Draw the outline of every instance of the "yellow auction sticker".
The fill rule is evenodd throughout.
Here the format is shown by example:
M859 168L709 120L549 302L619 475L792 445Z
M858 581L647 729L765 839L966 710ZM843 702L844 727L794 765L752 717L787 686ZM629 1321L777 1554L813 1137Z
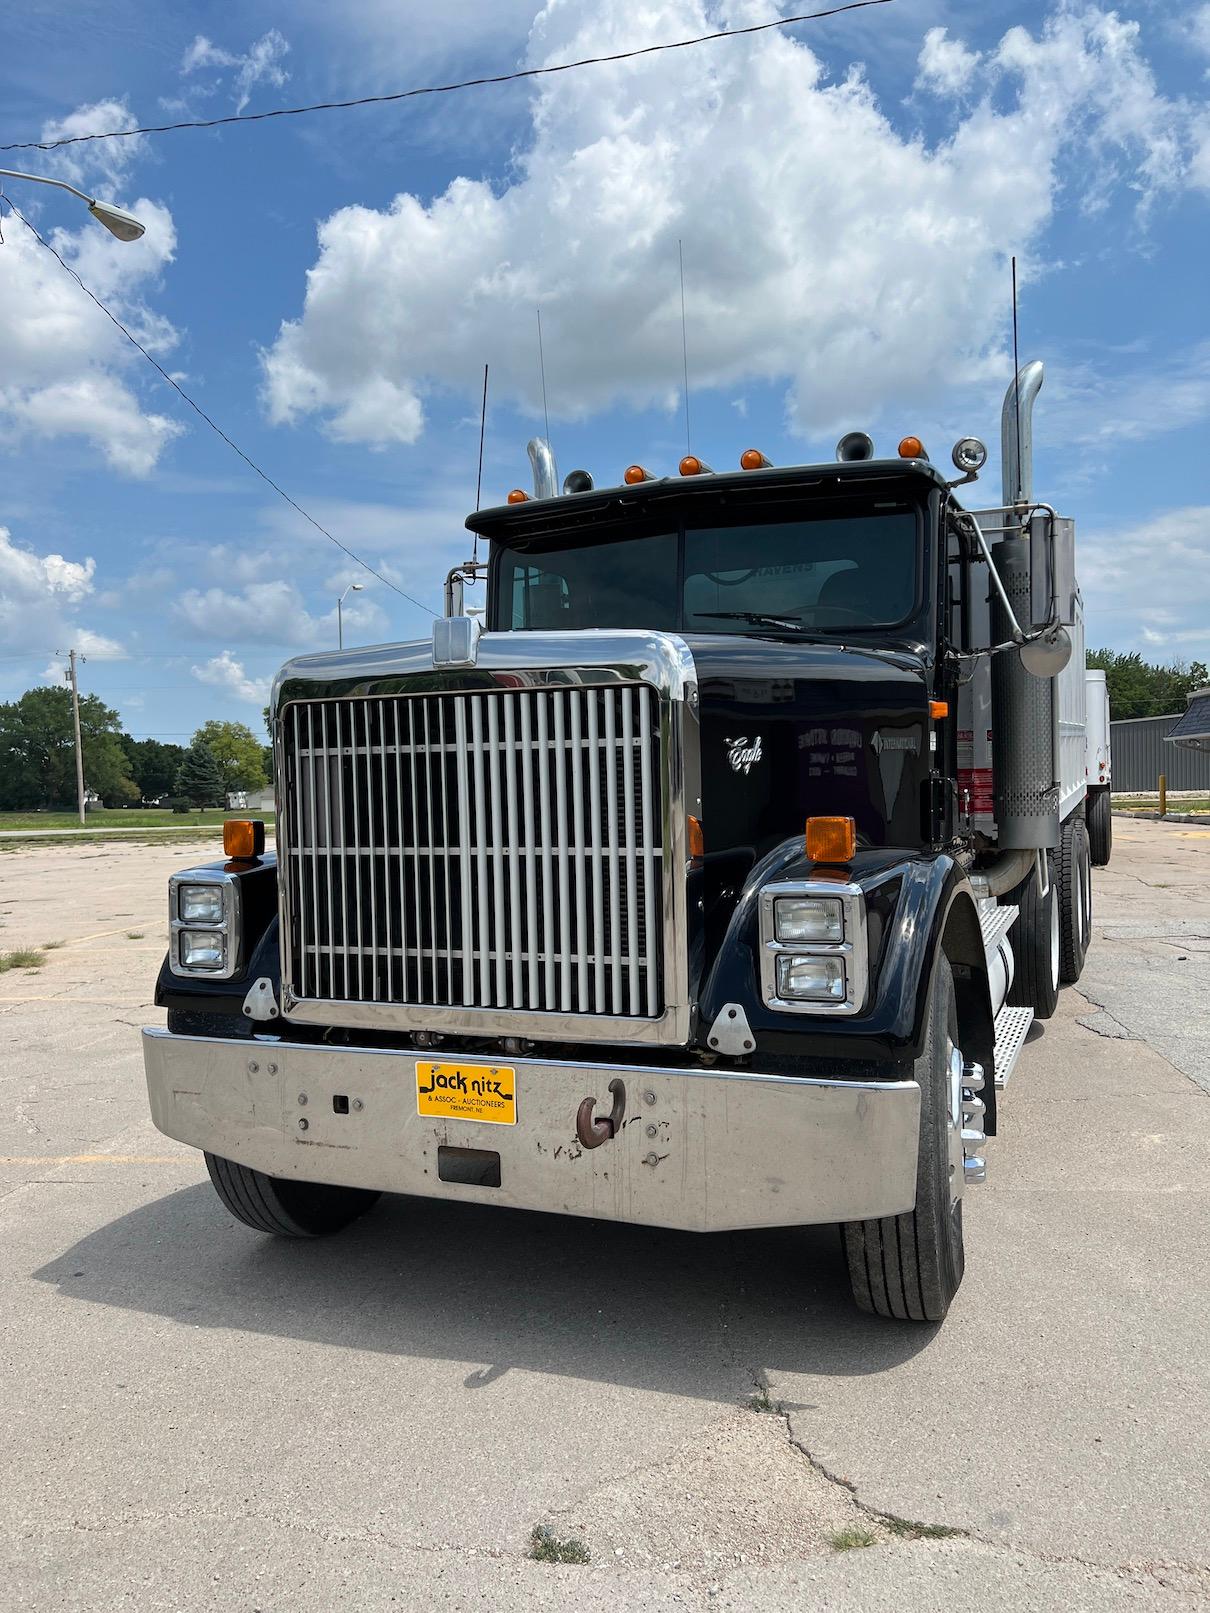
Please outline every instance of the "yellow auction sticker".
M418 1062L416 1066L418 1114L422 1116L469 1120L508 1125L516 1124L516 1090L515 1071L512 1067L464 1063Z

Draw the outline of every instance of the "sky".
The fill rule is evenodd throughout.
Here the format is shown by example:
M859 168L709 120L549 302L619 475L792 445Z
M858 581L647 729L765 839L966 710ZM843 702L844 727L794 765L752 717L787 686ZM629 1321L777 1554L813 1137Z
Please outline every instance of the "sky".
M147 232L137 244L113 241L66 192L5 180L6 194L229 437L320 524L418 604L363 571L257 477L164 382L5 207L0 223L0 701L61 677L68 648L84 653L80 686L118 709L128 732L182 742L210 716L258 724L273 674L290 655L336 646L336 599L345 589L345 644L424 638L448 567L470 555L464 515L474 506L483 364L491 368L482 501L528 484L527 438L544 429L535 310L541 313L549 426L561 473L582 465L607 485L633 460L668 474L685 448L679 261L683 253L692 449L718 468L754 445L779 464L828 460L842 431L868 430L885 453L910 431L944 464L957 437L979 435L993 452L979 496L998 503L998 407L1011 374L1010 256L1019 258L1021 355L1047 366L1037 413L1035 494L1076 519L1089 642L1164 660L1210 660L1210 342L1206 291L1210 228L1210 4L898 0L827 20L545 78L348 111L0 156L0 164L57 177L136 212ZM801 10L767 0L373 0L151 4L144 0L27 0L0 19L0 144L398 90L684 38Z

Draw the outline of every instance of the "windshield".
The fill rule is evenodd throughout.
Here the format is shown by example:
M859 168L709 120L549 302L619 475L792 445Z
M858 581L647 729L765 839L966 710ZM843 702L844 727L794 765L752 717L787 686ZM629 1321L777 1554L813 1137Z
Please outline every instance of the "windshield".
M913 504L889 503L853 513L803 516L754 524L695 524L632 535L632 529L532 538L498 551L495 625L513 629L641 628L729 633L832 633L896 627L914 614L919 588L919 512Z

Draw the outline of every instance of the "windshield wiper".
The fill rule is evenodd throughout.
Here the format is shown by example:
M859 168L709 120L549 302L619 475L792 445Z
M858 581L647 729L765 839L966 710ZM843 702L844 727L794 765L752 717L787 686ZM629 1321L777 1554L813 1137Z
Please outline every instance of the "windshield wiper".
M793 628L802 621L802 615L780 615L751 611L696 611L695 615L703 618L741 620L754 625Z

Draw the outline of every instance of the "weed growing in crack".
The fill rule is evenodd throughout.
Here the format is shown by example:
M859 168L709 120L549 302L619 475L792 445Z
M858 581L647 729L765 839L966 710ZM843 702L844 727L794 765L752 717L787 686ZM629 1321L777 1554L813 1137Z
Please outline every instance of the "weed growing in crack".
M877 1537L873 1531L861 1526L850 1526L829 1533L827 1539L835 1551L844 1551L872 1547L877 1543Z
M144 939L144 932L135 932L126 932L126 938L132 941L136 941Z
M41 945L41 950L45 951L61 949L66 943L62 940L45 941Z
M43 966L45 960L44 952L38 949L26 948L15 950L0 954L0 974L18 968L35 970Z
M584 1542L574 1537L559 1539L547 1525L538 1525L532 1530L528 1555L531 1559L542 1562L586 1565L590 1560L590 1553Z
M750 1398L748 1403L751 1410L756 1413L780 1415L785 1411L782 1403L771 1398L767 1386L761 1385Z
M928 1524L895 1517L883 1517L880 1521L889 1532L898 1537L912 1540L950 1538L962 1536L966 1532L959 1528L938 1524Z

